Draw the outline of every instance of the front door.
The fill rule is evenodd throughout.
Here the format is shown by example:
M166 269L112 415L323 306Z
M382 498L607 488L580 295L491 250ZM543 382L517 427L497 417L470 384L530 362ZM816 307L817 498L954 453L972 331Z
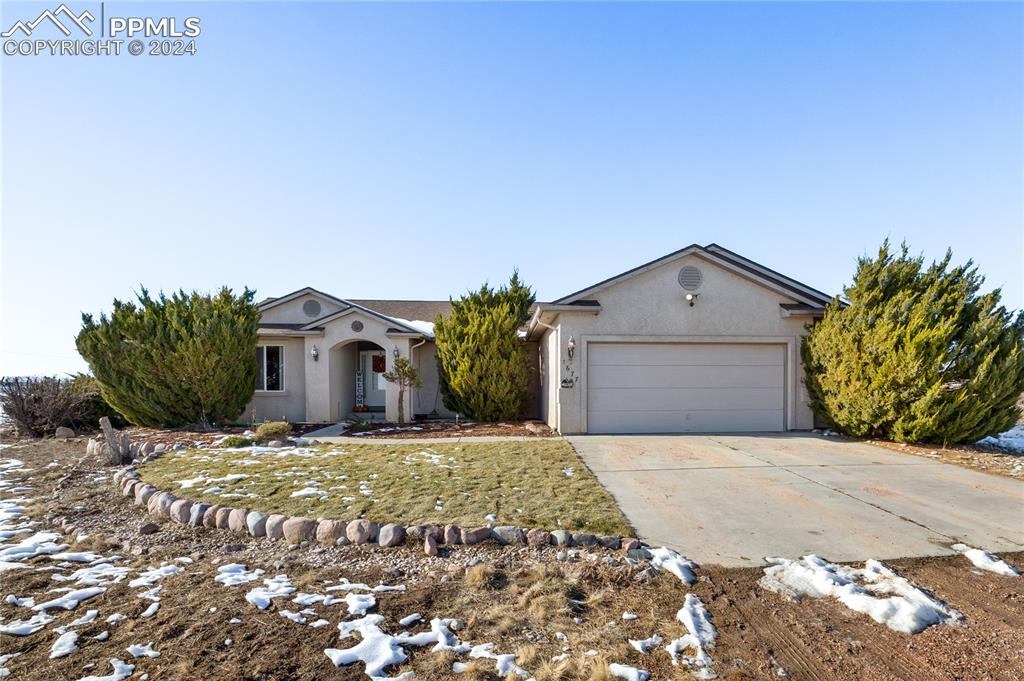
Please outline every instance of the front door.
M360 351L360 368L363 378L363 404L368 407L385 407L385 388L386 382L383 377L386 366L386 353L382 350Z

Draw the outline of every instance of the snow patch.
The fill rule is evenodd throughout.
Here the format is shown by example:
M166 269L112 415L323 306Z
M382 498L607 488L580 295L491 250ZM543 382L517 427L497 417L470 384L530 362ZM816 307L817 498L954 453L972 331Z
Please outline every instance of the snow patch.
M650 563L658 569L667 571L675 575L686 585L692 585L696 580L696 576L693 570L698 567L696 563L682 556L678 552L666 547L650 549L651 556Z
M997 556L984 551L980 549L972 548L964 544L957 544L951 546L952 549L961 553L970 560L972 564L981 569L1006 576L1019 576L1021 573L1015 568L1011 566Z
M758 583L764 588L798 601L803 595L818 598L829 596L835 598L852 610L865 614L896 631L914 634L936 624L959 622L963 618L960 613L924 592L877 560L867 560L863 569L833 564L815 555L809 555L800 559L768 558L770 566L764 569L765 574Z

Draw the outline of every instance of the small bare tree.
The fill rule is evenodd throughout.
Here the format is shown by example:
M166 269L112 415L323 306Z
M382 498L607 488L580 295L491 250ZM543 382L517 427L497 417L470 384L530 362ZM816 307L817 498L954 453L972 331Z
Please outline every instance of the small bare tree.
M382 374L385 380L398 386L399 390L398 399L398 423L405 423L404 404L404 396L407 389L422 387L422 382L417 368L407 357L399 356L395 360L391 370Z

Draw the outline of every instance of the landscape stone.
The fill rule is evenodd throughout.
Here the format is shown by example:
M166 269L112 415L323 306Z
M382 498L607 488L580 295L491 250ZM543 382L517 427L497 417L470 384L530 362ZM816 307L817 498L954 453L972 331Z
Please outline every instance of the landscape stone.
M572 533L572 542L573 546L593 546L598 544L597 537L593 534L581 532Z
M476 544L487 539L491 536L491 529L488 527L479 527L474 529L462 528L461 537L462 543L468 545Z
M364 519L359 519L349 522L346 529L346 535L353 544L363 544L371 542L377 538L378 530L379 529L377 523Z
M639 548L631 549L627 550L627 557L636 560L649 560L653 555L646 549L641 547Z
M461 528L456 525L445 525L442 538L444 543L447 545L459 544L461 541Z
M61 426L56 429L54 436L57 439L68 439L76 437L75 431L67 427Z
M224 507L218 504L216 504L209 507L204 514L202 521L203 526L210 528L217 528L216 521L217 513Z
M621 548L627 551L641 548L641 543L638 539L634 538L627 537L621 539Z
M526 541L531 546L548 546L551 542L551 533L541 528L533 528L527 532Z
M326 519L320 521L317 527L316 536L317 541L324 544L337 544L338 539L344 536L347 524L343 521Z
M398 524L391 523L383 525L379 530L378 535L378 544L383 547L392 547L402 545L405 541L405 527Z
M158 491L152 495L147 503L147 511L149 514L154 516L158 515L160 497L167 492Z
M572 533L566 530L559 529L551 532L551 537L552 543L558 546L572 546Z
M284 537L287 541L295 543L315 537L317 528L317 522L311 519L298 517L296 518L290 518L284 522L282 528Z
M252 511L247 514L246 519L246 526L249 533L252 537L262 537L266 536L266 526L268 515L261 512Z
M212 505L205 503L196 503L193 504L190 512L189 525L198 527L203 525L203 520L206 513Z
M345 546L351 543L347 536L343 534L335 540L335 546Z
M157 490L152 485L142 484L143 485L136 486L134 492L134 501L135 505L142 506L147 505L150 498Z
M271 514L268 518L265 528L267 537L275 539L280 539L284 537L283 526L284 522L288 520L288 516L277 514Z
M618 549L620 546L620 538L613 536L602 536L598 538L599 543L604 547L610 549Z
M142 455L147 456L153 453L155 449L154 443L150 441L146 441L141 447L140 452Z
M146 522L141 525L138 530L140 535L150 535L156 533L161 528L156 523L150 522Z
M491 534L501 545L513 545L522 544L524 540L524 534L520 528L512 526L499 526L492 529Z
M128 497L134 493L134 489L136 485L141 484L137 479L128 478L124 484L122 488L122 492L123 496Z
M158 503L157 517L169 518L170 514L170 509L174 502L178 500L176 496L168 492L163 492Z
M273 448L282 448L288 446L288 443L282 440L273 440L269 442L265 446Z
M222 507L217 511L216 518L216 528L221 529L228 529L230 515L233 509L229 507Z
M154 447L153 452L158 454L162 453L166 451L167 447L164 443L157 443Z
M171 504L169 514L171 520L180 524L184 525L189 522L192 503L188 500L178 499Z
M437 542L433 535L429 533L427 533L424 538L423 548L426 555L431 556L438 556L438 551Z
M235 532L247 532L246 521L246 517L248 514L248 509L232 509L228 516L228 530Z

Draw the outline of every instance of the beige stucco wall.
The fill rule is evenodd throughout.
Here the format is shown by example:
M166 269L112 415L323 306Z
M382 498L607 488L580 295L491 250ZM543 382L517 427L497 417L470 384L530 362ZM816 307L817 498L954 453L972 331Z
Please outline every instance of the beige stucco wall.
M294 323L309 323L339 310L343 307L323 297L312 294L306 294L291 301L270 308L264 311L261 318L261 322L269 324ZM314 316L306 315L302 308L305 302L310 299L319 301L322 310Z
M551 403L557 403L557 425L562 433L586 432L586 372L588 343L603 341L638 342L720 341L739 342L768 342L784 344L786 361L786 423L788 429L810 429L813 425L800 363L799 344L808 318L782 316L779 305L796 301L696 255L687 256L634 276L593 294L590 298L600 302L602 310L598 316L586 311L561 313L544 339L550 344L557 343L557 348L547 347L549 376L553 365L560 368L561 378L576 375L575 385L569 388L557 387L557 396L548 393L548 424L552 425ZM689 307L677 279L680 268L688 264L701 268L703 279L696 305ZM572 362L565 357L565 346L570 335L576 339L577 351Z
M430 415L435 412L440 417L453 417L454 413L446 409L441 398L436 360L436 345L432 340L414 349L414 362L419 370L423 386L414 394L414 408L415 414ZM415 340L414 344L420 342Z
M550 428L558 430L558 406L560 374L558 352L558 334L556 330L548 330L538 343L539 361L539 374L541 397L541 403L540 416Z
M251 401L240 418L245 421L261 422L267 420L287 420L291 422L300 422L305 420L306 406L304 355L304 343L302 338L281 338L259 337L257 345L279 345L284 347L284 392L255 392Z

